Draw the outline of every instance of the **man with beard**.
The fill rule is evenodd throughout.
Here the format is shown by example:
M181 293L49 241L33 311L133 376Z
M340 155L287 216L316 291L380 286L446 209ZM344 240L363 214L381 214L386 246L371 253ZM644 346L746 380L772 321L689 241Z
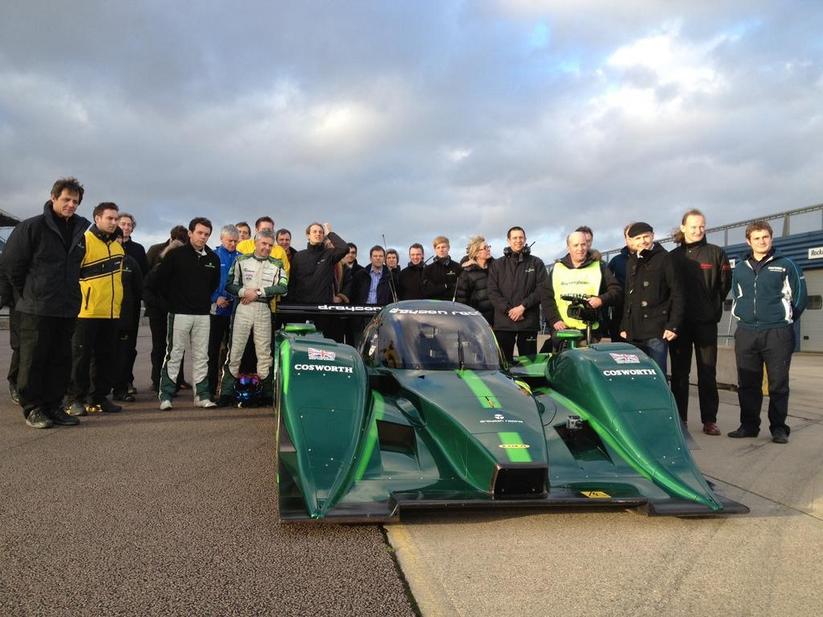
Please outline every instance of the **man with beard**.
M108 400L107 396L113 385L119 319L123 295L122 270L125 252L116 237L121 233L117 225L118 206L114 203L104 202L95 207L93 212L94 224L85 234L86 249L80 272L80 285L83 301L79 312L72 343L72 376L67 398L67 414L74 416L82 416L89 412L119 412L123 408ZM91 360L94 360L94 375L90 378Z

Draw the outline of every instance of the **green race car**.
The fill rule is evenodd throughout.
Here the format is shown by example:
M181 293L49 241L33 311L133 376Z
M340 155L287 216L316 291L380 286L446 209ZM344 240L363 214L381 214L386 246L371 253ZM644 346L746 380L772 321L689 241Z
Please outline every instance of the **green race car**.
M366 326L359 349L324 338L309 324L289 324L276 334L276 409L280 516L282 521L325 520L344 522L385 522L411 509L643 507L650 514L690 516L743 513L749 509L714 493L692 460L664 374L646 355L627 343L599 344L520 359L512 366L504 366L492 331L480 313L462 304L436 301L404 301L384 307Z

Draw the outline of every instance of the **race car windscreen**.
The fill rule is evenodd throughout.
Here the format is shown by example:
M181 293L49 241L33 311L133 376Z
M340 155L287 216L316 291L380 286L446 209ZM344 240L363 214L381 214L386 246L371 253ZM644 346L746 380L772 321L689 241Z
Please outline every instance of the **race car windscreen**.
M398 309L391 309L388 315L384 314L378 330L377 352L376 363L391 368L442 370L465 369L489 369L496 370L500 368L499 356L492 330L480 313L475 311L435 310L418 311Z

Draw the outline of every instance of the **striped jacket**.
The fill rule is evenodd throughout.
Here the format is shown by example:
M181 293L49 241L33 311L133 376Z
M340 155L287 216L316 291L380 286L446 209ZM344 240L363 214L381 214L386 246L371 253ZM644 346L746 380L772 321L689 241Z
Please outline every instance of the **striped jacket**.
M115 234L108 235L99 230L95 224L85 232L86 248L80 271L80 285L82 301L78 318L90 318L119 319L123 295L122 270L124 258L124 251Z

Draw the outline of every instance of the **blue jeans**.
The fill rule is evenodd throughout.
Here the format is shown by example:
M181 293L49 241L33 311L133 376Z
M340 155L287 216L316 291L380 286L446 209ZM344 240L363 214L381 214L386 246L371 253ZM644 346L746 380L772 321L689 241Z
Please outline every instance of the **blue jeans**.
M652 338L633 342L633 344L647 354L652 360L656 362L665 375L667 371L668 342L661 338Z

